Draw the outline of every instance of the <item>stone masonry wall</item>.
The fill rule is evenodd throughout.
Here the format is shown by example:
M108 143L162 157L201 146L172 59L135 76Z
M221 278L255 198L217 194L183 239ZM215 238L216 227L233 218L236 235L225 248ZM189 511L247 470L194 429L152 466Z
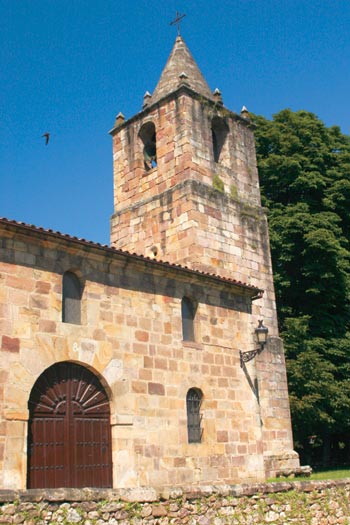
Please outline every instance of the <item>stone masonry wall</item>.
M115 491L86 489L80 490L69 489L26 491L0 491L0 524L47 525L71 524L92 525L114 524L119 525L255 525L269 524L274 525L350 525L350 479L330 482L303 482L217 487L208 486L202 489L176 489L159 492L148 488L133 490Z
M24 488L26 483L28 414L28 400L35 381L45 370L56 362L69 361L79 363L93 371L100 378L110 400L113 459L113 487L181 485L185 482L203 484L219 479L225 482L260 481L265 479L262 436L258 400L250 382L239 365L239 349L248 350L253 341L250 329L251 306L249 295L229 284L218 286L203 276L194 276L147 261L137 263L131 258L100 249L18 228L8 228L0 238L0 353L1 363L0 380L0 487L5 488ZM79 273L84 284L81 325L62 323L62 274L71 269ZM203 391L202 415L203 443L187 443L186 393L193 386ZM182 341L181 302L183 296L193 297L197 302L196 325L196 342Z
M150 249L146 253L151 255L151 245L156 246L163 257L173 262L182 261L185 265L209 272L227 273L239 280L261 286L264 290L264 296L253 304L251 323L251 334L257 324L257 319L263 318L269 330L271 344L256 360L254 365L246 365L252 380L257 379L259 383L261 414L263 421L264 442L269 463L271 458L283 450L289 454L293 449L291 433L287 381L282 342L278 337L277 318L273 284L265 215L258 207L250 209L207 186L201 185L195 181L188 181L167 192L166 198L158 197L134 207L118 216L120 231L120 244L126 242L124 236L128 237L128 246L133 251L137 251L139 244L144 244ZM138 223L134 235L129 225ZM246 350L251 349L255 342L251 342ZM137 231L142 231L142 238L138 235Z

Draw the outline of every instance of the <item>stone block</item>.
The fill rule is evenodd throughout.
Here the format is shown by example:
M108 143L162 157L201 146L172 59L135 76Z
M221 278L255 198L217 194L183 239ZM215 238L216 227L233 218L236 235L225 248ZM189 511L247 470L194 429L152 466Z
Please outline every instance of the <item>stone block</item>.
M148 393L151 395L157 395L164 396L165 394L165 389L163 384L150 382L148 384Z
M1 348L2 350L13 353L18 353L20 350L20 339L18 338L14 338L3 335L2 337Z

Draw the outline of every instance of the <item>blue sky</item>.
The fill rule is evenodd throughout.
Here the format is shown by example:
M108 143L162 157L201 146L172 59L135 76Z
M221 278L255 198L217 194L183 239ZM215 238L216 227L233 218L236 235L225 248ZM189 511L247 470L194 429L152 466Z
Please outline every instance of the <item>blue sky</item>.
M169 24L177 11L186 14L181 31L183 37L211 88L221 90L225 106L238 113L244 104L253 112L267 117L287 107L294 110L305 109L316 113L328 126L339 125L344 133L349 134L350 54L350 0L191 0L0 0L0 64L1 86L0 109L0 216L41 226L105 244L109 243L109 220L113 207L111 138L108 133L119 110L128 118L140 111L145 90L153 91L175 40L177 30ZM46 147L42 136L48 130L52 135Z

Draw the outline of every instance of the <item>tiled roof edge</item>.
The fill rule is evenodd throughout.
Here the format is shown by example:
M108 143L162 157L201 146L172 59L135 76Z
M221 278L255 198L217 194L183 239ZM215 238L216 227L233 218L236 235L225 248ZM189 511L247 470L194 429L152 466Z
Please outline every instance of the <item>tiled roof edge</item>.
M130 257L135 260L141 261L168 268L175 269L195 275L204 277L221 282L229 284L255 292L251 299L256 299L261 298L263 294L263 290L255 286L232 279L220 276L214 273L210 273L192 269L186 266L161 260L155 259L135 253L133 253L106 245L67 234L26 223L9 219L4 217L0 217L0 224L22 228L25 230L47 235L54 238L101 250L126 257Z

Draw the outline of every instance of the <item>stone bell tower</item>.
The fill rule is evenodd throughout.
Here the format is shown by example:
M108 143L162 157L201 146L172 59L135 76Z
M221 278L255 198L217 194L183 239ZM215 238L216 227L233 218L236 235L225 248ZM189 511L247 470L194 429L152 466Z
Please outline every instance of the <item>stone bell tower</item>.
M252 375L259 379L260 404L265 448L266 472L274 464L280 467L299 464L293 449L286 377L282 343L278 336L277 320L266 215L261 205L254 139L254 127L245 108L238 115L225 108L220 91L216 89L212 92L194 60L182 37L178 36L153 94L145 92L142 110L127 121L120 112L111 133L113 140L114 182L114 211L111 221L111 245L116 248L188 267L192 269L251 284L265 291L252 307L252 331L261 317L269 329L270 343L253 365Z
M270 332L277 328L267 226L265 213L260 204L260 195L253 130L248 111L244 108L239 116L224 107L221 94L217 88L213 94L180 35L179 35L153 94L146 92L142 111L126 121L119 113L113 131L114 187L114 213L111 220L111 245L122 249L252 284L264 289L264 312L259 311L269 325Z

